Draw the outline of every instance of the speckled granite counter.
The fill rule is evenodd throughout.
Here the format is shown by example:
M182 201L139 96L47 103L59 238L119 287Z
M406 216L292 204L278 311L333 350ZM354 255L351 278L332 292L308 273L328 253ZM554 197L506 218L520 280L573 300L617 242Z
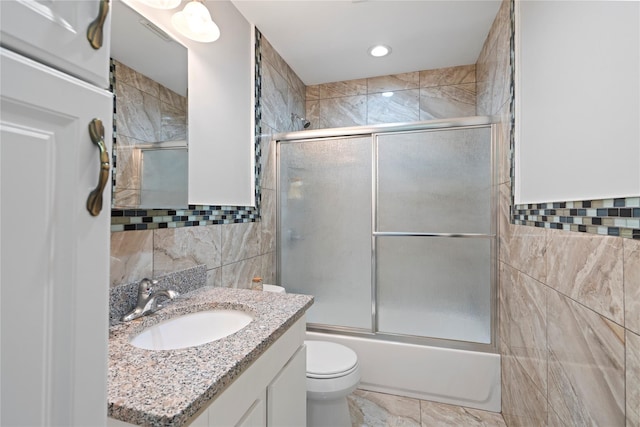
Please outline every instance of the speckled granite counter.
M108 416L128 423L145 425L181 426L216 397L298 319L313 304L313 297L305 295L281 294L248 290L206 287L186 294L155 314L110 327L109 336ZM143 350L129 344L129 340L144 329L161 321L184 314L214 308L232 308L252 313L255 319L246 327L233 335L199 346L176 350L158 351Z

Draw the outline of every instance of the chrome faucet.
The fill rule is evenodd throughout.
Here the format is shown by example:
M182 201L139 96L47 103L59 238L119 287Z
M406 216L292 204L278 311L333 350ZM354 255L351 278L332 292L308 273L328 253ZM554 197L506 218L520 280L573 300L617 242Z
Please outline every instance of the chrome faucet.
M171 300L179 296L178 292L171 290L162 290L154 291L153 286L157 285L158 281L145 278L140 281L138 289L138 294L136 307L133 310L122 317L121 321L130 321L154 312L163 307L157 303L158 297L164 297Z

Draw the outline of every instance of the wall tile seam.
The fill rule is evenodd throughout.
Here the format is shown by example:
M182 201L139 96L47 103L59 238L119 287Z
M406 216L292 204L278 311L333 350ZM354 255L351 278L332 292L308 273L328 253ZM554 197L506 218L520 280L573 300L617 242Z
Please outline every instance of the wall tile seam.
M570 296L548 284L543 282L527 273L514 266L508 262L502 260L500 261L516 270L520 273L526 276L542 285L548 290L545 291L553 291L565 297L596 314L601 317L617 325L626 330L630 330L624 324L624 316L623 318L623 322L622 324L618 322L606 315L601 313Z
M253 260L269 254L273 252L273 251L269 252L261 253L254 255L244 258L229 262L223 262L219 267L215 267L215 268L219 268L226 267L236 264L250 260Z

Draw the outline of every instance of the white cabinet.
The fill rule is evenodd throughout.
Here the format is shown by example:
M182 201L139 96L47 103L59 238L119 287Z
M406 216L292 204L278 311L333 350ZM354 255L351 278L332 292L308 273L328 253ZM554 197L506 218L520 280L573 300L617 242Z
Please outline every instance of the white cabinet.
M103 121L105 149L110 149L112 100L111 93L0 47L0 224L1 246L0 270L1 380L0 425L103 425L106 421L106 378L108 319L109 231L110 213L108 188L102 191L105 209L97 216L90 215L86 206L88 194L96 188L101 167L98 148L89 136L89 124L95 117Z
M303 345L289 361L267 388L267 425L283 427L292 426L304 426L306 423L306 347Z
M0 4L0 36L4 47L103 88L108 88L110 40L110 14L105 15L102 25L102 47L97 49L92 47L87 37L88 26L96 19L100 20L100 11L108 11L109 2L98 0L74 0L68 1L36 0L2 0Z

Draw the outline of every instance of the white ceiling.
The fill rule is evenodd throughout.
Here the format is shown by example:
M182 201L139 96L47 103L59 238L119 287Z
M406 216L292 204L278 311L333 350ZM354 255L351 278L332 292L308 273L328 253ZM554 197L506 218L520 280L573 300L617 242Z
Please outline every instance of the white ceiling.
M475 63L500 5L501 0L329 0L291 0L287 1L265 0L231 0L248 21L256 26L304 82L309 85ZM375 44L384 44L392 47L392 54L383 58L373 58L368 55L368 49Z

